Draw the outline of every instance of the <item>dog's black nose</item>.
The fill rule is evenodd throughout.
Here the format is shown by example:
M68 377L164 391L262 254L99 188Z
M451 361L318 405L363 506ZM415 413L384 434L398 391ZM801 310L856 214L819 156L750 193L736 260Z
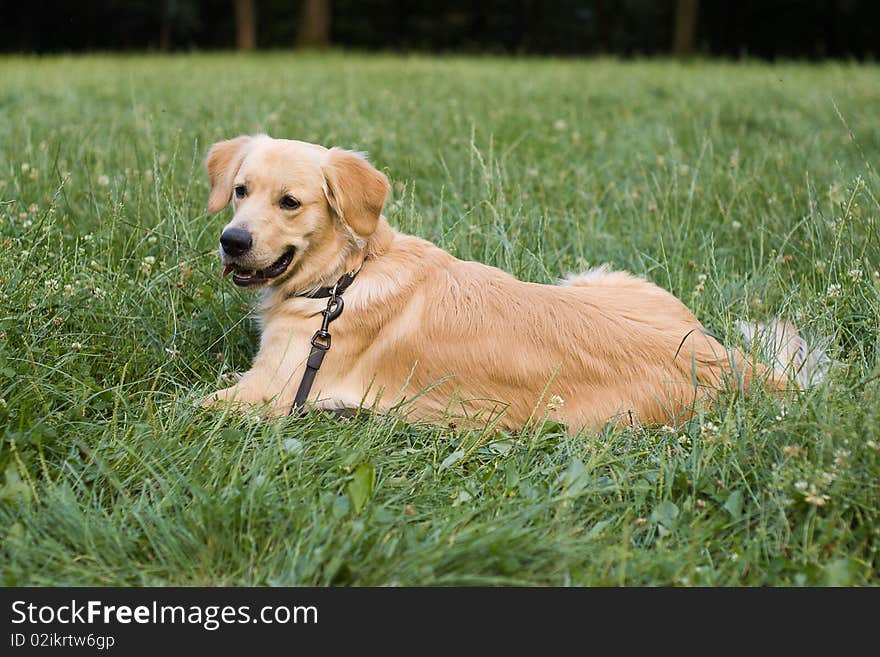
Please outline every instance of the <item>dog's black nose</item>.
M223 250L228 256L236 257L241 255L248 251L251 247L253 242L251 234L246 230L238 228L229 228L224 231L219 239Z

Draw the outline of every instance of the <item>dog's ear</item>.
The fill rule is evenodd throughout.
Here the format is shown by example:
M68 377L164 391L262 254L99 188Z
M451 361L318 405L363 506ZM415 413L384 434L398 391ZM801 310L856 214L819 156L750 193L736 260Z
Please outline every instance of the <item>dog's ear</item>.
M362 154L331 147L321 168L325 179L324 192L329 204L336 214L359 236L366 237L372 234L375 230L390 187L387 177L371 165Z
M241 165L249 145L254 137L248 136L239 136L239 137L213 144L206 158L206 167L211 186L208 204L209 213L216 213L223 209L230 201L232 193L232 183Z

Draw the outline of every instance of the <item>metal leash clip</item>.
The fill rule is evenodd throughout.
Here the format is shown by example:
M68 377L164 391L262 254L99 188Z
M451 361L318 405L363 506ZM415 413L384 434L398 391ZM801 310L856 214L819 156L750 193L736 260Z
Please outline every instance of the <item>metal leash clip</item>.
M337 286L334 286L325 309L321 311L323 316L322 326L313 336L311 340L312 346L325 351L329 349L331 344L331 335L329 332L329 324L340 316L344 307L344 303L341 296L337 296L336 291Z

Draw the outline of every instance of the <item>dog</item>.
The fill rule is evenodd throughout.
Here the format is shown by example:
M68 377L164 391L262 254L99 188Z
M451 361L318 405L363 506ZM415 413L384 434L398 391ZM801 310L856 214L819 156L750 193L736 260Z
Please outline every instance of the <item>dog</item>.
M810 349L793 325L779 321L742 327L748 338L771 345L769 368L739 349L728 349L708 333L680 299L644 279L604 266L570 276L556 285L523 282L496 267L460 260L428 241L396 231L381 213L390 189L388 179L359 152L255 134L214 143L206 158L210 187L208 211L217 214L231 202L234 215L220 235L220 259L235 286L260 291L258 311L261 333L259 349L251 368L234 385L210 395L203 405L231 404L271 415L289 414L313 348L309 341L322 324L328 294L314 295L345 280L351 283L340 295L345 309L332 325L332 342L305 402L306 408L342 412L360 409L403 413L409 420L463 427L488 426L520 431L535 421L556 420L572 430L592 430L607 424L678 424L725 391L763 385L775 392L804 387L824 375L825 354Z

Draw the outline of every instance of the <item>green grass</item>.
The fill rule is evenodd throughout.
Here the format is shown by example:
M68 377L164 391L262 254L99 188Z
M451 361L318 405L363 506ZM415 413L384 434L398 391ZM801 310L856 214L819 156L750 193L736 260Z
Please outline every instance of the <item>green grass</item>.
M693 63L273 54L254 56L0 58L0 503L0 581L8 585L330 585L520 584L587 585L807 585L880 583L880 273L880 67L847 65ZM786 316L813 335L827 338L838 365L830 381L794 399L726 398L681 429L627 429L573 436L548 423L520 435L411 426L391 419L345 422L319 416L259 423L194 407L194 401L249 365L258 331L247 317L254 298L222 281L214 249L226 216L208 217L202 160L212 141L255 131L366 150L394 183L386 214L398 228L431 239L457 256L499 266L526 280L545 282L604 261L643 275L681 297L713 332L734 343L736 320Z

